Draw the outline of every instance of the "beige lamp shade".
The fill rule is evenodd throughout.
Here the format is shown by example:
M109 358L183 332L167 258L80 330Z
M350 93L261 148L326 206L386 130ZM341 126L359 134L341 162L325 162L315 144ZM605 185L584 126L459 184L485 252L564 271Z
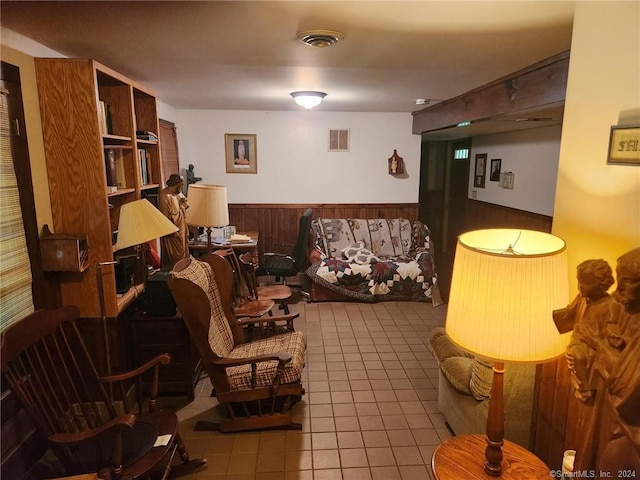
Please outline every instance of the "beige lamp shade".
M229 225L229 218L227 198L227 191L226 186L206 184L191 184L188 190L188 198L187 223L191 225L205 227L222 227Z
M570 333L559 335L552 317L553 310L567 306L568 300L568 276L565 243L562 239L546 233L519 229L490 229L465 233L459 237L455 257L445 329L452 341L462 348L474 354L499 362L529 362L542 363L563 355L570 338Z
M123 204L120 211L119 223L117 241L115 248L119 250L144 243L157 238L168 235L179 230L174 224L146 199L141 199L135 201Z

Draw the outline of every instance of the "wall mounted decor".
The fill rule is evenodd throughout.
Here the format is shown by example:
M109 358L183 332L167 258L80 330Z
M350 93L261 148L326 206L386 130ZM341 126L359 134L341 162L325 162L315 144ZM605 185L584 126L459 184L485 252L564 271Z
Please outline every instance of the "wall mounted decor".
M611 127L608 153L607 164L633 165L640 165L640 125L619 125Z
M388 173L392 175L405 174L405 168L403 158L398 155L396 149L394 149L393 154L388 160Z
M226 168L226 173L257 173L257 157L256 134L225 134Z
M475 158L474 181L474 187L481 188L485 188L486 165L487 161L487 153L483 154L476 154Z
M500 180L499 187L506 189L512 189L514 188L515 178L515 174L512 172L505 172L500 174Z
M500 179L501 167L501 159L491 159L491 163L490 176L489 180L492 181L499 181Z

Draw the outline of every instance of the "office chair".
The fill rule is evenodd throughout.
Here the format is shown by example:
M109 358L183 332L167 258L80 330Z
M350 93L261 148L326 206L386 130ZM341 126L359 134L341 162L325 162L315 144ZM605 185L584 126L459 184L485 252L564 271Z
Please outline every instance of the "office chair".
M308 251L309 235L313 211L308 208L302 215L299 222L299 227L297 239L290 254L280 253L265 253L259 266L255 271L256 276L264 276L268 275L276 277L276 280L282 278L285 285L287 277L293 277L303 270L309 265L308 258ZM303 295L308 296L307 292L301 291Z

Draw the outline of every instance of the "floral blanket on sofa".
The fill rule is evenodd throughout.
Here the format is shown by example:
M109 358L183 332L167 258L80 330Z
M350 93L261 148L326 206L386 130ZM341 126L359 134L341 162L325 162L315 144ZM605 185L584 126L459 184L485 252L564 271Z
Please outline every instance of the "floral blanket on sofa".
M436 283L437 276L433 260L433 250L428 227L419 221L412 222L407 219L330 219L318 218L311 223L316 248L321 254L321 260L308 267L307 274L313 282L356 300L372 302L387 300L431 301L438 297Z

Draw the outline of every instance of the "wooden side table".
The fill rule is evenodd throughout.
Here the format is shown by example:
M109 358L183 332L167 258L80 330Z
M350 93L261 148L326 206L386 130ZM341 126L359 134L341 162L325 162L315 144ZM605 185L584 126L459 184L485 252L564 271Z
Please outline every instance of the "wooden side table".
M159 393L177 393L186 394L191 401L195 398L194 390L202 370L202 362L192 342L188 331L180 314L169 317L157 316L151 316L140 310L131 315L130 321L132 348L132 353L134 365L139 365L162 353L169 353L171 357L171 363L160 366L159 385ZM143 381L143 388L151 388L151 376L147 381Z
M436 480L489 480L495 478L503 480L538 480L551 478L551 473L546 464L532 453L517 444L505 440L502 448L503 456L502 466L503 470L501 477L492 477L485 473L484 469L486 441L484 435L460 435L447 440L437 447L432 457L432 469Z

